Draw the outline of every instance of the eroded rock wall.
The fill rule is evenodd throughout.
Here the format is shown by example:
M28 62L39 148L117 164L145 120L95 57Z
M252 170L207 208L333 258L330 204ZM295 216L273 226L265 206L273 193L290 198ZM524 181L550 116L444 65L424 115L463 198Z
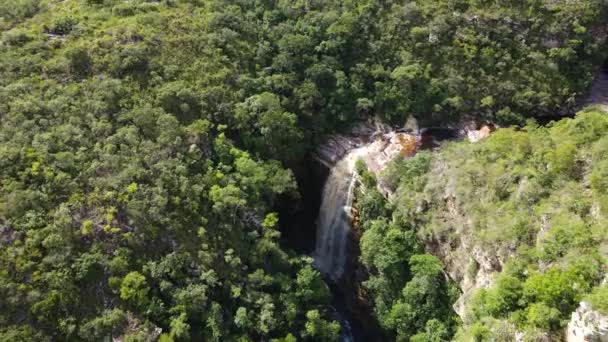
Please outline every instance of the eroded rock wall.
M592 308L590 304L586 302L581 302L577 310L573 313L570 321L567 327L566 338L567 342L608 342L608 318Z

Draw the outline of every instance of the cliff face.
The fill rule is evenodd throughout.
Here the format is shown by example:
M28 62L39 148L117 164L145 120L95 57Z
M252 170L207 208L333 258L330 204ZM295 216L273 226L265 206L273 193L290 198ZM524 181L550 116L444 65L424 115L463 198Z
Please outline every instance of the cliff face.
M354 126L349 134L335 134L329 137L326 142L317 148L314 156L317 161L329 168L333 166L340 160L350 151L356 148L361 147L375 140L382 139L383 134L390 132L390 127L381 123L373 121L364 121Z
M567 328L567 342L608 342L608 317L594 310L589 303L581 302L579 308L573 313Z
M462 294L454 306L455 311L463 318L467 310L467 304L471 296L477 289L491 286L495 274L501 271L506 260L512 255L512 251L507 248L496 248L489 250L474 237L475 224L466 214L456 190L457 184L453 173L448 172L449 164L437 160L430 175L429 184L438 184L443 188L438 205L441 209L434 211L441 213L433 218L434 225L442 225L441 235L428 235L423 238L426 244L427 251L441 259L444 265L446 273L459 284Z
M499 321L511 322L520 331L512 335L526 340L533 336L546 336L548 340L597 341L608 340L608 320L585 304L578 305L581 299L605 285L606 227L607 200L604 181L608 165L605 161L608 146L605 133L608 128L606 113L592 109L581 113L576 118L563 120L550 126L529 125L520 129L507 128L497 131L486 141L476 144L458 143L448 144L432 156L423 173L414 183L402 180L392 199L394 208L393 218L409 224L425 244L428 252L440 258L447 274L458 283L462 293L454 308L464 321L458 336L462 342L480 334L481 326L488 341L505 335L505 327L496 327ZM486 291L476 291L482 288L491 288Z
M602 341L608 334L606 319L583 305L574 314L567 331L562 324L576 307L581 297L598 284L603 264L590 249L600 247L601 237L592 237L593 230L604 226L598 200L603 198L601 183L589 181L590 174L603 175L602 154L597 154L605 139L600 141L606 115L599 112L585 112L575 119L563 121L548 128L531 126L520 129L502 129L485 142L478 144L450 143L434 154L424 166L417 160L409 166L424 168L422 176L410 174L407 167L397 163L395 167L404 167L404 173L390 171L386 174L399 177L397 190L383 186L383 178L378 176L380 192L392 202L392 218L399 222L406 222L426 245L426 251L441 259L445 271L459 286L462 293L454 308L464 321L462 336L468 336L475 324L483 324L489 333L504 334L504 329L491 326L516 310L517 327L523 331L515 331L515 324L504 319L514 338L527 339L533 334L549 340L556 338L572 341ZM365 149L361 156L370 171L379 176L396 156L412 156L424 142L424 136L398 132L381 132L361 138L351 145ZM513 286L514 292L506 298L504 307L483 313L490 319L482 323L476 315L467 315L475 301L476 313L489 307L502 286ZM461 132L472 142L482 141L493 130L489 127ZM492 287L485 298L482 291L479 301L470 298L478 289ZM345 138L334 141L344 141L333 151L347 151L351 140ZM520 264L505 266L515 256ZM580 261L589 266L582 267Z
M447 184L442 197L445 207L443 221L450 223L449 228L457 239L448 241L432 238L426 239L427 250L441 259L449 276L458 283L463 293L455 306L456 311L462 318L466 310L466 303L475 289L491 286L494 273L501 270L508 253L496 254L496 251L489 252L477 244L469 232L473 230L473 225L460 208L455 190L456 180L452 178L445 178L450 173L443 169L449 165L437 163L431 177L438 177L432 182ZM366 122L357 125L349 135L334 135L324 144L317 149L316 158L327 167L332 167L351 150L365 146L365 153L359 154L367 167L378 178L378 191L390 200L395 193L382 180L381 175L391 161L399 156L411 158L419 149L439 146L431 134L416 134L392 131L384 125ZM494 129L494 126L480 126L471 121L459 125L458 136L464 138L473 143L481 141L489 136ZM407 126L411 128L407 131L421 133L416 124L409 122Z

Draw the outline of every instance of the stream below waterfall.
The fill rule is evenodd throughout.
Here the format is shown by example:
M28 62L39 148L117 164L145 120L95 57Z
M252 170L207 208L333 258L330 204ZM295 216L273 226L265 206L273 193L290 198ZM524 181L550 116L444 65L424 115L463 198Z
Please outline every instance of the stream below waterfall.
M334 286L330 284L330 287L332 295L332 299L331 308L336 319L339 323L341 328L340 335L340 342L362 342L367 341L363 327L361 325L348 309L348 307L341 292Z

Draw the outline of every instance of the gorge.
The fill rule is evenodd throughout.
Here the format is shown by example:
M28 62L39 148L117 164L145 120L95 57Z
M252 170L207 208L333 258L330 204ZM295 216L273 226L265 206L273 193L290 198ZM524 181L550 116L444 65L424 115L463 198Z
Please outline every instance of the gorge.
M415 120L410 120L409 128L396 130L378 123L362 123L356 126L350 136L337 135L330 138L326 144L320 146L317 150L316 160L329 170L324 182L316 228L315 247L313 253L314 265L324 276L330 286L334 299L333 304L336 316L342 327L341 341L373 341L382 339L380 331L370 311L369 303L364 303L367 299L359 296L361 284L353 284L361 281L361 267L358 260L359 254L359 243L360 227L356 227L357 211L354 204L357 188L362 187L357 168L359 162L378 177L392 160L398 157L412 157L417 151L437 147L439 142L448 139L454 139L460 136L458 130L450 128L434 128L418 129ZM378 189L386 198L392 194L381 181L378 185Z
M608 3L604 0L295 0L0 0L0 341L233 342L360 342L579 341L604 337L608 329L608 118L608 72L595 75L608 56Z

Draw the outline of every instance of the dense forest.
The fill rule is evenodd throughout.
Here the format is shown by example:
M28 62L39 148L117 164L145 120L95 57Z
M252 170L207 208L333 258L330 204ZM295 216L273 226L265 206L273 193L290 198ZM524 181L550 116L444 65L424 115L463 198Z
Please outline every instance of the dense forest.
M367 286L376 296L375 314L389 327L396 330L400 338L409 338L414 331L411 326L434 333L435 339L426 337L422 341L446 340L454 322L446 305L454 302L454 292L441 276L424 278L425 282L433 281L438 285L421 287L414 254L421 251L423 242L438 243L448 246L458 245L465 240L507 261L491 287L479 290L470 298L461 327L455 339L459 341L515 341L517 332L523 333L524 340L537 341L544 337L560 342L563 329L581 300L590 301L601 313L608 314L608 288L605 283L606 261L605 249L608 244L608 194L606 190L608 170L608 114L596 109L590 109L576 116L544 127L532 122L521 128L502 128L482 143L455 142L444 146L438 154L421 153L410 159L396 159L382 176L395 191L395 197L390 203L381 201L381 197L374 189L371 175L360 205L365 225L361 241L362 261L373 271ZM479 267L472 255L467 255L466 263L457 265L474 276ZM441 269L436 257L426 256L436 264L436 273ZM403 272L408 263L414 275Z
M441 341L455 338L489 340L505 330L556 332L585 295L599 308L608 308L607 291L598 286L603 278L607 196L606 136L608 121L600 111L588 111L574 118L541 127L533 120L573 113L607 55L608 7L603 0L569 1L529 0L393 0L0 0L0 341L101 341L119 337L125 341L337 341L340 327L329 310L330 290L310 258L282 246L278 204L302 201L293 170L330 134L347 130L356 122L372 117L400 127L412 113L422 125L447 125L470 117L506 126L482 144L453 143L435 153L395 161L385 174L396 196L389 202L373 189L377 180L362 167L361 216L361 262L370 272L365 285L383 336L396 340ZM459 294L456 284L445 276L441 260L424 243L430 239L448 243L458 233L443 225L441 192L447 178L454 179L459 208L474 222L474 238L513 255L493 287L478 292L466 317L460 319L451 308ZM556 226L546 233L537 231L539 220Z

